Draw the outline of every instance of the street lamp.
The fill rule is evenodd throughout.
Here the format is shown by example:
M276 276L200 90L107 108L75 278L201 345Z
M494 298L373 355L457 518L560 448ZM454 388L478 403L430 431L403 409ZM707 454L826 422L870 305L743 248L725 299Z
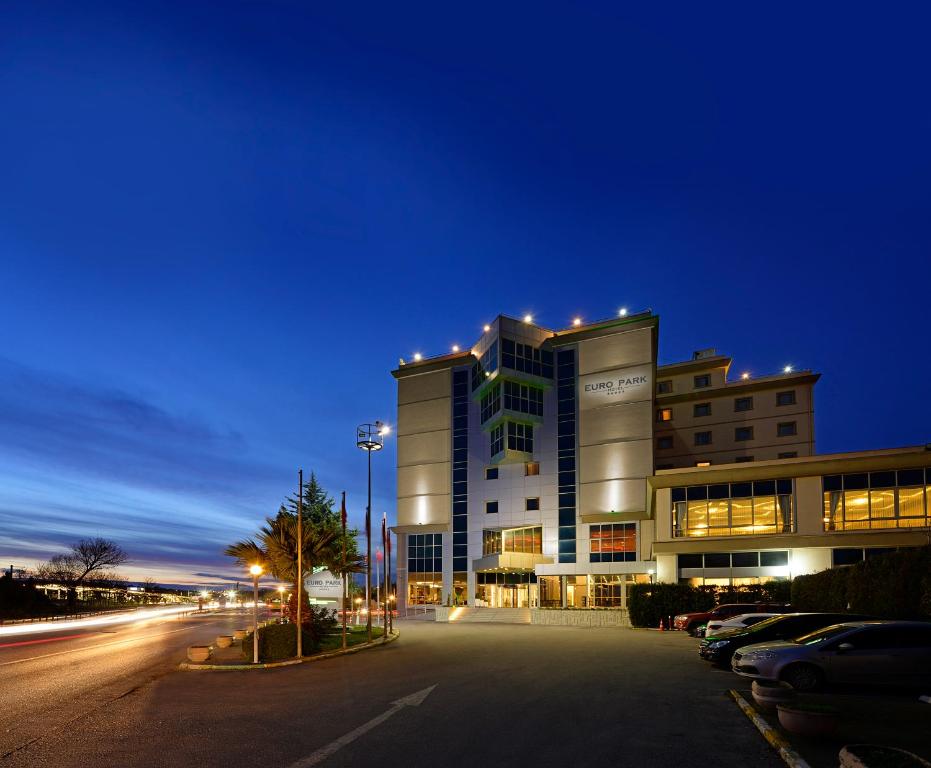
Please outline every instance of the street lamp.
M258 640L258 585L259 579L263 572L262 565L255 564L250 567L249 572L253 576L254 594L254 602L253 606L254 610L253 653L253 663L257 664L259 660L258 647L259 647Z
M381 450L384 446L384 437L390 429L380 421L363 424L357 427L357 447L367 452L368 476L368 491L366 511L366 544L367 548L366 565L366 606L370 606L371 582L371 561L372 557L371 536L371 458L372 452ZM367 610L367 641L372 642L372 633L371 612Z
M284 593L285 589L284 586L279 586L278 589L279 594L280 612L280 618L283 624L284 613L283 615L284 601Z

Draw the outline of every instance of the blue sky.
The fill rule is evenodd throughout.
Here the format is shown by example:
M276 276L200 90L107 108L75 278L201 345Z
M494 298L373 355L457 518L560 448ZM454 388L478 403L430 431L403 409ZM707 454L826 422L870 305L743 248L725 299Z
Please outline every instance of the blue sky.
M313 472L334 495L345 489L356 525L364 509L364 455L353 446L355 423L395 415L392 366L416 350L431 355L474 340L493 315L531 313L547 327L649 306L661 316L661 362L671 362L709 345L734 356L737 368L766 374L789 364L823 372L816 394L817 447L822 452L931 442L927 305L931 280L931 103L927 98L927 12L919 7L787 6L776 8L521 4L463 7L358 5L346 10L292 2L108 3L7 3L0 31L0 339L0 560L29 566L82 534L111 535L134 555L126 573L198 582L238 574L221 554L224 543L250 533L295 485L297 466ZM375 512L394 515L393 444L375 459Z

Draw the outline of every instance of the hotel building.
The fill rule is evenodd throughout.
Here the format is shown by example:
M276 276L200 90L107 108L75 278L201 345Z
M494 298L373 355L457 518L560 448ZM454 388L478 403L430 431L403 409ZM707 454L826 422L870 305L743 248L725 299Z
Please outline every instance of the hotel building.
M727 380L731 360L707 350L682 363L657 367L658 317L648 312L558 331L499 315L471 349L405 363L392 372L398 383L397 541L399 607L412 603L505 607L625 608L629 585L650 580L737 584L796 575L860 559L875 551L927 542L931 453L923 448L827 456L814 455L813 390L818 374L788 369L776 376Z

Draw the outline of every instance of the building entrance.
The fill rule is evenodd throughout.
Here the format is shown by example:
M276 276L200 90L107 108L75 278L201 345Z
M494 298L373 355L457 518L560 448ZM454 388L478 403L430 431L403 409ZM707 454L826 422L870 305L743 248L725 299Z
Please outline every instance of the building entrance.
M496 584L492 585L483 585L479 587L479 604L487 607L502 608L525 608L538 606L538 590L536 584Z

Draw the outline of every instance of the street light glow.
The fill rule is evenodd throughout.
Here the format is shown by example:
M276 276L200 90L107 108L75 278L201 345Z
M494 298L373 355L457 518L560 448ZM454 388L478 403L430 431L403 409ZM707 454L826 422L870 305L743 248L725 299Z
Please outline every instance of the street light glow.
M263 572L262 566L258 564L255 564L250 567L249 571L252 576L256 577L260 576Z
M619 316L621 317L625 317L628 313L628 312L627 308L621 308L619 311Z
M582 322L581 318L577 317L573 319L573 326L579 327L582 324Z

